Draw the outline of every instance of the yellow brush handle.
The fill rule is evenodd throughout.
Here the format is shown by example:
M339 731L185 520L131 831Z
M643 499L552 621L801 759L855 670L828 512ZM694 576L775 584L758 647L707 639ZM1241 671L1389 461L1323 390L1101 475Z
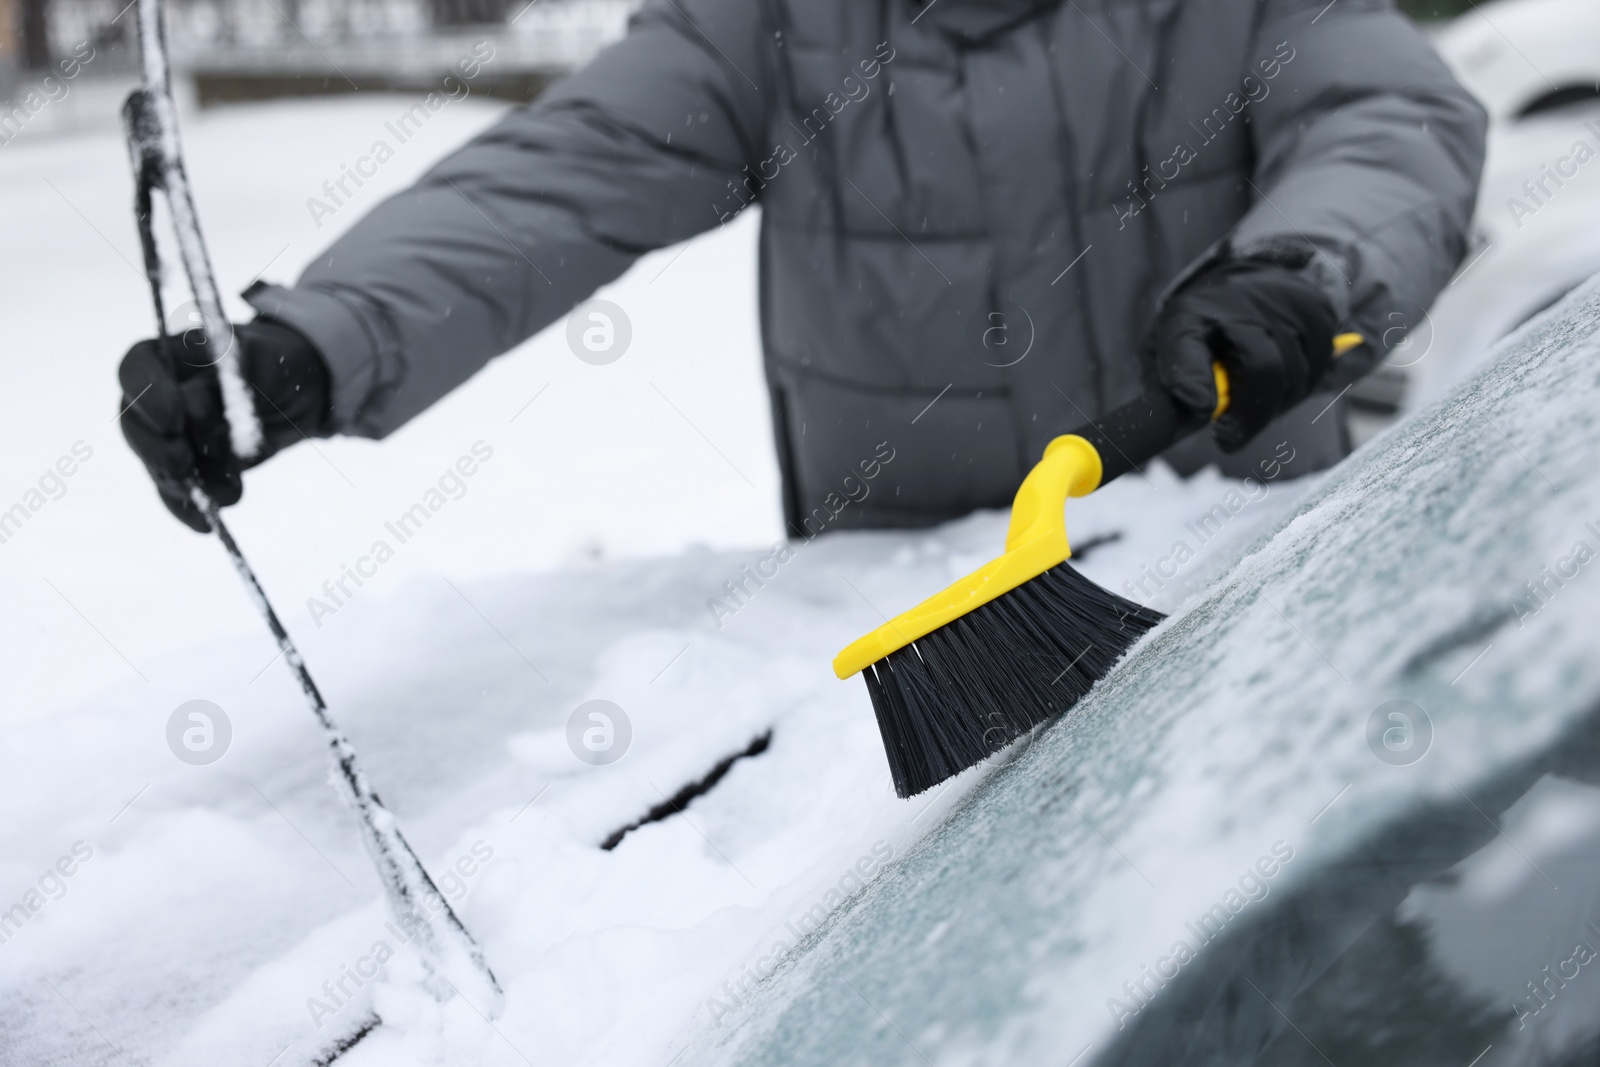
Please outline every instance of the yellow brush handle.
M1027 476L1015 496L1004 554L851 644L836 657L833 664L837 677L844 679L1011 590L1071 557L1065 528L1064 503L1067 498L1087 495L1099 485L1102 474L1101 456L1094 446L1082 437L1069 434L1052 439L1042 459Z
M1107 415L1101 422L1051 440L1043 457L1024 480L1015 497L1004 554L852 643L837 656L833 665L838 678L846 678L1013 589L1071 557L1065 528L1064 505L1066 498L1086 495L1134 465L1127 452L1146 457L1159 450L1148 438L1152 435L1162 441L1184 427L1193 432L1191 416L1162 391L1157 405L1145 398ZM1219 401L1218 416L1227 409L1230 383L1221 365L1213 363ZM1345 333L1333 340L1336 357L1364 342L1360 334Z
M1229 409L1231 398L1230 380L1222 362L1213 362L1212 366L1215 388L1218 400L1212 415L1212 421L1219 419Z
M1212 416L1213 420L1221 417L1228 409L1231 397L1229 379L1225 369L1220 362L1214 362L1212 366L1218 402ZM1364 336L1357 332L1343 332L1333 338L1333 357L1337 359L1365 342Z

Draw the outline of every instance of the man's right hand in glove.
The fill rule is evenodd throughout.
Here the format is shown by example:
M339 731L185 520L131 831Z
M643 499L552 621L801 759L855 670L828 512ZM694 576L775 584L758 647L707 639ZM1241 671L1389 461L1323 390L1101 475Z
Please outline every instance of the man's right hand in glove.
M268 318L234 327L233 341L242 377L250 391L263 429L263 444L257 455L243 462L232 453L216 367L216 355L208 352L204 336L198 329L159 340L144 340L130 348L118 372L123 393L121 425L126 440L147 468L164 503L175 516L200 533L211 529L203 513L192 502L185 482L194 477L219 506L235 504L242 494L241 470L255 465L301 438L329 436L331 385L326 365L312 344L294 329Z
M1212 363L1222 363L1230 383L1230 406L1213 425L1213 436L1224 454L1239 451L1273 419L1306 398L1320 384L1332 364L1337 321L1332 304L1319 287L1299 269L1311 255L1308 248L1299 256L1226 260L1206 270L1174 293L1158 315L1148 340L1160 384L1198 419L1209 419L1219 403Z

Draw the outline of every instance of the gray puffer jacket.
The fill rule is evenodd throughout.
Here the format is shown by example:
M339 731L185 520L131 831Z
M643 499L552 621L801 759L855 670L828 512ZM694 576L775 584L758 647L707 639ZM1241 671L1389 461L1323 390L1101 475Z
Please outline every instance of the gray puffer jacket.
M1278 240L1311 241L1322 253L1308 266L1349 327L1383 340L1430 302L1462 258L1483 152L1485 117L1409 23L1381 0L651 0L619 44L443 161L412 188L378 206L309 267L295 288L256 287L250 302L308 334L332 364L336 423L346 433L383 436L625 270L640 254L687 239L760 202L761 322L789 519L796 530L887 443L896 456L862 506L846 508L832 525L914 525L1006 503L1049 438L1133 397L1141 387L1137 348L1162 294L1229 240L1236 249ZM1351 379L1381 352L1343 359L1337 373Z

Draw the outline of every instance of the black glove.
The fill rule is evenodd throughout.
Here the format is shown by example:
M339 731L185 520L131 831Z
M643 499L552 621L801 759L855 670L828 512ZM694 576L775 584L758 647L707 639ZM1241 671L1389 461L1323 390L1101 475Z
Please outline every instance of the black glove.
M1247 259L1227 260L1202 272L1170 297L1159 314L1147 342L1159 382L1181 405L1209 419L1218 402L1212 363L1220 361L1229 376L1230 408L1214 423L1214 436L1222 452L1237 452L1270 421L1310 395L1329 369L1337 320L1327 295L1301 272L1279 262Z
M164 503L175 516L200 533L211 529L203 513L191 501L184 481L197 474L203 488L219 506L237 503L242 493L241 472L303 437L329 436L331 385L326 365L312 344L294 329L273 320L261 319L234 327L233 340L241 372L262 425L263 443L257 455L243 462L232 453L214 356L207 352L204 334L198 328L160 340L143 340L131 348L120 365L119 377L123 393L121 425L126 440L147 468Z

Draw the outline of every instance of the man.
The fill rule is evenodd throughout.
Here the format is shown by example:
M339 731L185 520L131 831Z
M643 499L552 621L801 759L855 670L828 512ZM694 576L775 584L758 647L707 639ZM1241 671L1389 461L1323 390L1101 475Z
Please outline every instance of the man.
M625 38L531 106L514 112L352 227L289 288L258 285L245 295L261 317L237 328L240 362L267 432L261 458L305 435L385 435L625 270L639 255L692 237L759 201L762 332L788 520L794 532L885 439L895 448L894 486L841 513L836 526L918 525L1005 504L1050 438L1159 385L1196 414L1214 410L1213 359L1230 370L1233 406L1207 439L1175 457L1182 468L1213 459L1237 474L1291 448L1301 470L1327 467L1347 451L1339 413L1319 417L1444 284L1462 257L1483 154L1484 116L1411 25L1380 0L651 0ZM242 492L209 360L176 342L137 344L122 364L125 433L178 517L205 530L181 483L193 470L225 505ZM1359 330L1370 343L1333 363L1332 336Z

